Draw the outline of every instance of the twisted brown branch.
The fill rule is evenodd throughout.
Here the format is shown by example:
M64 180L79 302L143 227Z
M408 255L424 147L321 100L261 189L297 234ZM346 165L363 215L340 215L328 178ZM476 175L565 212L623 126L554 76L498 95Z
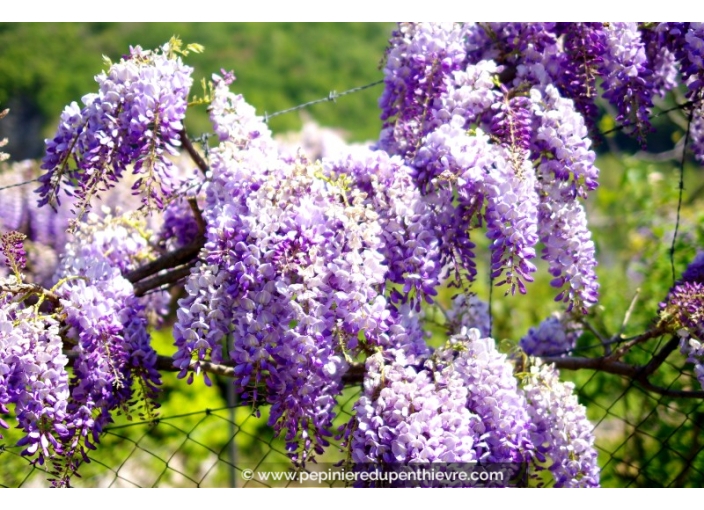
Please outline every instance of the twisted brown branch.
M661 395L673 398L695 398L704 399L704 391L688 390L674 390L654 385L646 379L638 381L644 389Z
M195 198L189 198L188 202L194 214L199 230L197 237L191 244L163 255L157 259L126 274L125 278L135 285L135 295L142 296L146 292L159 286L175 282L187 275L205 243L205 235L206 225ZM172 271L153 277L162 271L172 269Z
M163 255L157 259L126 274L125 278L135 285L135 295L140 296L150 290L163 285L176 282L185 276L183 266L187 266L189 271L205 243L206 224L195 197L188 198L188 203L194 215L198 228L198 233L195 240L191 244ZM183 145L204 173L207 169L207 164L194 149L183 129L181 135ZM175 269L165 274L150 278L165 270ZM141 281L149 278L148 282Z
M646 378L655 372L664 362L671 353L674 352L679 344L679 338L674 335L668 342L642 369L640 376Z
M620 359L632 348L651 339L659 337L667 332L667 324L661 323L654 328L632 338L628 340L610 355L606 358L611 361L615 361Z
M182 145L199 168L205 175L208 169L208 165L207 163L198 152L193 145L186 132L183 128L179 133L180 138Z
M546 363L553 364L560 369L572 370L589 369L624 376L635 379L638 375L640 367L617 361L611 360L607 357L590 358L584 357L558 357L549 356L540 358Z
M125 278L129 281L134 284L164 270L170 269L188 264L195 260L204 244L205 240L204 236L199 236L194 242L186 246L163 255L157 259L126 274Z
M136 297L141 297L151 290L164 286L176 283L190 274L192 266L196 265L192 262L188 264L171 270L167 272L150 277L140 281L134 284L134 293Z
M596 358L576 357L541 357L544 362L554 364L558 369L573 370L589 369L624 376L641 385L647 391L674 398L704 398L704 391L684 390L674 390L658 386L650 382L649 377L662 365L672 352L674 352L679 344L679 339L675 336L645 365L634 365L618 361L622 354L617 351L613 355ZM655 338L665 333L663 327L658 327L633 338L628 344L630 348L649 339Z
M48 301L56 306L60 305L60 298L55 294L49 290L45 289L39 285L27 283L11 283L4 281L6 282L0 282L0 292L7 292L13 294L26 294L24 295L34 294L38 296L43 296Z

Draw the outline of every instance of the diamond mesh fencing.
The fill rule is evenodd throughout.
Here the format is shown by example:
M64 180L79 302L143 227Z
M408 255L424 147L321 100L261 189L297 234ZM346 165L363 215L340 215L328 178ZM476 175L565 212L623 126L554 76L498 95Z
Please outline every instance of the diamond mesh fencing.
M260 413L252 412L252 407L236 404L215 409L202 409L176 415L158 417L152 420L119 424L106 428L96 451L91 453L89 463L84 463L72 481L73 487L258 487L287 486L299 483L294 481L245 480L242 476L243 469L257 470L265 466L285 470L291 463L285 449L285 442L280 438L274 438L271 428L267 426L268 408L261 408ZM50 476L45 466L32 466L20 453L21 447L7 446L0 448L0 487L51 487ZM360 389L348 389L343 396L338 411L337 426L350 420L352 407ZM328 452L319 459L323 462L334 462L342 459L340 442L333 440Z
M704 403L701 398L679 398L651 391L629 378L595 371L588 374L578 374L580 402L584 404L593 423L602 474L602 485L620 487L701 487L704 483L704 445L701 440L704 423ZM659 387L670 392L699 390L699 384L690 367L678 366L666 360L653 377ZM665 342L664 337L649 346L637 346L629 357L650 360L662 349Z
M194 409L180 414L166 415L147 421L118 423L106 429L97 450L91 453L90 462L82 465L71 484L76 487L263 487L299 485L297 481L254 478L247 481L242 475L245 470L267 470L276 465L281 472L291 467L282 438L273 438L273 432L267 425L267 407L262 407L260 417L250 407L236 404L212 409ZM704 446L702 432L704 413L701 399L674 398L649 392L630 379L595 371L564 372L564 376L574 377L582 403L586 405L593 424L604 486L629 487L696 487L704 485ZM45 467L32 465L19 455L20 447L6 446L0 450L0 487L44 487L50 485ZM668 365L669 371L661 382L667 389L696 387L697 381L680 367ZM337 426L349 421L360 389L353 387L344 391L338 410ZM339 441L333 441L319 462L330 463L345 459ZM639 349L641 355L652 356L658 345L652 351L645 347ZM318 486L346 486L343 481Z

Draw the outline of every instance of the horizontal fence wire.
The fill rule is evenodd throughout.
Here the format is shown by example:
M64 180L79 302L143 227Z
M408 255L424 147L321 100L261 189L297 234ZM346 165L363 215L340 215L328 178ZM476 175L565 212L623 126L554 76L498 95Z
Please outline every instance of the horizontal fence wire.
M301 110L320 103L331 102L335 103L340 98L369 89L384 83L383 79L367 84L349 89L342 92L330 91L327 96L300 104L289 108L271 113L265 112L263 116L264 122L268 123L272 118ZM0 191L39 182L39 178L35 178L20 182L2 186L0 186ZM207 147L207 137L200 137L196 140L202 143L204 147Z
M327 96L313 100L282 110L271 113L264 112L263 118L264 122L268 123L270 119L307 108L314 105L329 102L335 103L339 98L366 90L374 87L383 84L385 80L379 80L367 84L349 89L339 93L333 90L329 92ZM647 119L651 121L670 113L680 110L685 110L694 106L703 99L695 101L688 101L660 111L655 113ZM611 135L629 128L629 124L619 124L607 130L595 132L596 140L604 136ZM39 178L35 178L8 185L0 186L0 191L39 182ZM203 143L203 147L207 147L207 138L199 137L195 140Z

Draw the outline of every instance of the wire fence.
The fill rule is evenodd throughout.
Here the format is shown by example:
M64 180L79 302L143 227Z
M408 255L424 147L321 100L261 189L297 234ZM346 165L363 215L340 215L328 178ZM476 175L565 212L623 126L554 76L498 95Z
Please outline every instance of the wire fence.
M249 406L235 405L212 409L200 409L147 421L115 425L106 429L98 449L90 457L91 462L82 465L72 483L75 487L265 487L298 485L298 481L250 479L243 477L244 471L291 467L282 438L275 438L267 424L267 407L258 418ZM629 379L594 371L588 374L578 372L580 401L586 405L593 424L603 485L622 487L701 487L704 483L704 411L702 399L676 399L650 393ZM42 466L33 466L19 454L20 447L0 448L0 487L49 487L48 474ZM663 383L669 388L694 386L698 383L684 368L668 364L670 370ZM354 387L346 390L339 402L337 425L345 424L352 416L352 409L361 389ZM319 461L326 463L341 461L346 456L338 440L334 441ZM642 355L652 356L658 345L639 349ZM326 486L345 486L337 481Z
M628 378L594 371L589 374L581 374L585 380L579 386L580 402L586 406L594 427L603 485L621 487L701 487L704 483L704 445L701 440L704 423L704 400L697 398L675 398L654 393L645 389L638 383ZM699 385L690 367L678 366L667 361L658 375L660 385L667 389L697 389ZM660 350L662 339L649 346L638 346L633 354L649 360Z
M267 424L267 408L258 418L249 406L236 405L213 409L203 409L177 415L159 417L153 420L116 425L105 429L99 447L90 457L90 463L84 463L72 481L73 487L256 487L289 486L299 482L283 480L279 482L243 479L243 471L275 466L285 469L292 465L285 449L285 444L281 438L275 438ZM31 465L29 461L20 455L21 447L0 447L0 487L50 487L48 471L42 466ZM346 392L338 409L338 426L348 421L359 390L354 389ZM324 462L333 462L343 458L336 454L343 448L338 441L332 441L328 452L320 459Z

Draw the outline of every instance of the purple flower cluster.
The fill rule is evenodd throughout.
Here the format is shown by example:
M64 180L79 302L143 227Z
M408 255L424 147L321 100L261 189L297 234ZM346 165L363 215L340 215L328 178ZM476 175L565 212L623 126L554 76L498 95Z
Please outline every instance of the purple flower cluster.
M502 147L495 149L495 166L486 176L482 187L486 202L485 216L487 228L487 236L491 241L491 278L500 280L495 284L499 286L506 284L509 289L505 292L514 294L517 288L522 295L527 292L525 282L533 282L531 274L536 271L536 266L529 261L536 256L535 247L538 240L538 196L536 192L535 172L527 158L517 162L515 155L508 149Z
M470 238L470 231L485 224L492 249L492 277L498 285L507 285L509 293L526 293L526 283L533 281L535 246L540 238L547 246L542 256L549 262L554 285L562 290L557 298L584 311L596 301L598 286L595 273L594 245L586 225L586 216L578 200L597 186L598 175L583 119L570 100L563 99L552 83L562 62L578 56L561 53L558 38L572 39L573 51L584 40L593 42L594 61L588 64L589 69L573 67L570 90L579 88L582 99L595 80L599 48L602 26L557 26L550 24L491 23L464 26L463 31L467 57L463 67L446 74L433 109L426 116L423 130L414 136L422 138L412 153L399 151L413 169L416 182L435 215L442 263L454 277L454 284L465 289L476 275L474 245ZM404 26L404 39L391 41L403 52L415 44L416 29ZM407 76L388 64L387 77L399 72L399 79ZM576 73L591 80L580 89ZM514 69L513 77L507 83L504 74L509 67ZM403 102L397 102L396 116L403 117ZM388 87L384 97L397 93Z
M223 139L211 158L212 182L208 183L204 215L207 225L207 240L201 265L194 269L186 287L188 296L179 302L178 321L173 332L179 349L175 357L183 378L189 369L199 370L201 361L207 358L217 362L223 358L223 339L232 331L233 346L230 352L237 376L235 382L244 399L255 402L261 397L271 404L270 423L278 433L286 430L285 438L292 456L301 463L328 444L336 396L342 390L341 379L348 365L346 359L387 340L390 314L383 296L385 277L379 216L360 189L348 186L352 177L299 158L279 158L266 128L247 105L224 89L220 93L230 105L236 106L236 115L227 108L214 108L211 113ZM369 173L378 165L391 163L369 161ZM407 271L417 271L411 262Z
M505 279L495 285L508 284L510 292L514 294L517 287L522 295L526 293L525 282L534 281L530 274L537 269L529 260L535 257L534 247L537 242L537 217L538 197L535 191L535 174L528 159L531 133L530 99L524 96L510 96L506 88L501 86L502 97L492 107L490 130L500 143L502 160L497 159L497 171L491 172L485 177L484 194L487 200L485 215L487 223L487 237L492 240L492 279L500 277L503 273Z
M240 218L248 212L242 205L248 194L259 188L259 179L269 165L275 166L278 160L270 131L261 118L256 116L254 108L246 103L242 97L230 92L227 81L214 76L216 84L210 110L211 121L221 141L220 145L212 152L210 160L210 182L206 189L206 201L203 213L208 228L206 249L208 254L206 260L195 267L185 285L187 295L179 304L174 332L175 343L178 348L175 359L182 370L179 376L184 378L189 368L199 375L200 362L208 358L217 363L222 360L222 341L229 334L233 307L232 298L229 292L231 274L226 268L234 268L235 262L230 262L227 238L237 234Z
M326 175L347 175L352 179L355 186L367 195L365 203L379 214L378 223L381 229L382 244L379 249L388 269L385 280L403 287L391 291L391 303L404 303L408 301L419 311L422 300L432 303L432 297L437 294L442 266L440 259L439 240L435 230L435 216L429 206L423 199L413 181L413 170L404 165L399 157L389 157L385 152L360 149L340 158L322 160Z
M704 284L696 282L684 282L675 286L668 296L667 302L662 304L663 308L660 315L671 316L681 328L680 333L682 340L680 345L684 355L692 356L691 350L698 351L698 346L691 346L689 340L693 336L695 342L704 340ZM704 360L696 360L697 365L703 364Z
M270 131L263 118L256 115L255 109L245 101L241 94L235 94L230 91L229 81L215 74L212 77L215 84L212 100L209 109L213 129L221 143L227 141L241 149L249 149L264 153L276 151Z
M591 147L583 117L576 111L574 101L561 97L555 86L546 86L544 90L532 89L531 100L535 123L532 142L533 149L545 174L541 177L549 182L563 181L571 183L571 192L574 197L587 198L587 194L598 187L599 170L594 165L596 156Z
M675 57L679 61L682 80L688 87L690 97L697 99L701 98L701 89L704 78L704 23L699 22L687 23L660 23L656 29L660 34L668 48L675 53Z
M443 125L427 136L414 162L418 183L428 191L427 201L435 208L442 244L443 261L456 272L463 268L471 282L476 272L474 260L474 244L468 238L473 222L486 221L487 237L492 240L492 278L504 277L497 285L507 284L511 293L517 289L525 294L525 281L533 281L530 275L536 268L528 261L536 256L534 248L537 241L537 210L538 198L535 192L535 173L526 159L520 160L506 148L489 143L489 138L480 132L471 137L459 127L465 122L459 117L454 117L451 123ZM456 278L458 285L461 278L458 274ZM514 163L520 165L516 170Z
M647 65L650 72L650 76L649 80L654 96L662 98L671 90L677 87L679 70L675 54L668 43L669 38L666 27L667 23L662 23L662 30L657 24L654 26L641 25L641 35L645 48L647 59Z
M64 422L66 418L69 395L69 378L65 368L68 360L62 353L62 342L59 332L59 322L53 318L39 319L37 310L14 301L7 295L2 295L0 301L0 414L9 413L8 405L13 405L19 426L25 434L17 445L24 447L22 455L35 457L35 461L40 465L62 452L61 443L68 434ZM7 428L7 423L0 418L0 428ZM17 281L12 275L10 281Z
M570 319L567 315L557 312L541 322L539 326L530 328L529 332L520 340L519 345L524 352L531 356L566 356L575 348L577 340L582 332L581 326Z
M378 462L387 463L434 462L470 462L479 460L481 452L491 453L476 429L482 425L480 418L467 408L468 391L459 377L454 377L451 370L438 371L437 376L441 379L436 383L436 374L432 368L426 368L422 362L414 365L414 359L388 352L392 358L386 361L380 352L367 358L364 392L355 405L355 419L349 440L352 460L359 463Z
M477 123L485 112L489 111L496 100L495 82L494 78L498 71L496 63L490 60L484 60L476 63L467 65L465 69L456 71L445 78L445 88L443 93L433 101L433 109L432 114L435 124L439 125L451 122L456 117L466 120L462 128L469 128L472 124Z
M412 157L424 135L430 131L433 126L432 112L435 99L441 95L446 86L446 80L453 72L461 69L465 59L465 52L462 41L461 27L455 23L440 24L436 23L403 23L393 33L386 56L385 75L385 89L379 101L379 105L382 111L381 118L385 123L380 138L380 147L391 154L396 154L406 157Z
M450 338L450 347L435 353L437 366L436 371L441 368L455 372L468 392L467 407L471 412L479 417L482 423L481 427L475 429L477 433L483 433L486 445L478 451L480 460L492 463L519 462L529 459L532 448L529 432L531 427L525 408L525 403L517 388L517 381L513 374L513 365L509 363L506 356L498 351L492 338L483 337L478 329L463 330L458 335Z
M556 88L548 86L543 93L534 89L531 96L537 123L533 141L534 151L541 155L537 166L540 202L538 221L539 234L545 247L542 258L550 263L549 273L554 277L551 285L562 290L555 300L567 302L569 311L575 306L582 311L596 303L599 286L594 268L597 264L595 256L595 247L587 226L586 212L578 199L597 187L598 170L594 165L595 155L586 136L586 127L582 118L575 110L572 101L560 97Z
M24 247L24 242L27 236L16 231L11 231L2 235L0 242L0 249L5 258L6 265L17 278L21 278L21 272L26 266L26 253Z
M704 82L704 24L699 22L693 23L660 23L652 30L657 34L660 44L676 59L682 76L682 80L688 87L687 97L694 102L690 128L691 148L697 160L703 163L704 159L704 111L702 104L702 86Z
M134 296L132 286L121 274L119 250L111 250L122 245L129 245L130 235L109 219L99 228L88 227L78 231L64 254L56 278L59 282L55 293L60 297L67 328L65 335L75 359L69 390L70 396L64 415L55 426L61 431L60 446L53 471L58 485L68 485L71 476L99 441L103 427L112 421L111 413L118 409L127 411L133 395L135 381L142 392L140 397L150 411L156 405L151 401L161 381L159 373L155 370L156 354L150 344L145 309ZM107 251L105 242L111 249Z
M510 364L495 349L492 339L480 339L478 330L471 330L462 337L456 337L451 344L428 357L407 356L400 352L388 351L386 355L376 354L368 358L364 394L355 406L356 414L350 439L351 458L357 462L407 463L412 462L513 462L526 459L532 446L529 440L529 424Z
M530 437L535 447L535 460L538 468L547 467L553 476L556 487L599 487L599 471L592 424L588 421L584 406L580 405L574 393L574 384L561 382L557 371L553 365L542 364L538 359L523 378L521 390L527 404L527 410L532 426Z
M465 122L459 117L453 117L453 121L440 127L427 136L417 155L414 164L414 178L434 216L433 222L440 242L441 266L449 268L450 274L454 273L454 284L464 288L461 271L464 270L464 278L473 281L476 274L475 245L470 239L470 224L478 216L483 204L483 196L478 190L482 175L487 172L486 168L492 164L491 158L481 152L476 138L467 136L460 125ZM453 182L460 187L457 201L455 201Z
M573 99L576 108L583 116L589 127L593 128L599 111L593 99L598 95L596 79L601 75L601 69L605 48L605 40L602 23L593 23L558 23L557 30L564 32L564 55L560 73L556 84L564 96Z
M659 304L661 308L660 315L662 320L673 325L678 331L680 338L680 352L687 357L687 361L695 364L695 374L700 384L704 389L704 348L701 343L704 339L704 253L700 252L684 271L681 278L670 291L665 301Z
M516 85L526 82L532 85L553 81L558 71L558 46L555 31L555 23L536 23L493 22L489 23L468 23L462 28L469 63L475 63L482 60L491 60L511 71L507 78L506 84Z
M664 302L660 303L661 311L661 317L665 320L674 320L676 325L687 330L692 335L700 339L704 339L704 254L699 253L685 271L681 279L677 281Z
M0 411L7 412L7 404L14 404L17 418L26 435L18 444L26 449L21 453L41 464L51 460L50 472L56 485L65 485L87 454L86 449L94 448L105 425L111 422L111 412L119 408L127 411L133 395L133 382L137 381L149 411L160 381L160 374L155 370L156 354L151 347L144 307L133 296L132 285L120 275L121 245L130 251L130 236L109 219L98 228L87 227L79 232L68 246L55 280L60 280L55 292L61 300L61 317L66 330L60 337L57 317L40 313L39 305L27 305L20 301L10 301L10 296L3 296L0 311ZM62 348L70 346L75 359L70 383Z
M532 121L530 109L531 103L528 97L517 95L511 97L507 88L503 85L501 89L502 97L491 106L490 123L490 133L497 138L502 146L508 149L511 154L515 170L518 171L523 160L527 157L530 144L531 125Z
M605 41L605 53L603 63L603 81L604 97L613 103L619 112L616 121L631 129L641 143L645 145L645 137L650 129L649 112L653 105L652 100L653 92L650 77L651 73L648 64L644 44L636 22L615 22L610 24L604 29Z
M493 61L497 64L500 82L510 89L535 86L542 88L550 84L556 86L562 95L574 101L576 108L585 118L588 127L594 130L599 110L595 101L600 94L618 110L618 120L643 144L650 128L649 117L655 95L661 97L677 86L680 68L683 80L690 88L690 95L699 89L704 70L702 63L704 32L701 23L466 23L461 30L468 66L484 61ZM602 76L601 91L596 82Z
M192 82L192 68L184 65L179 58L172 58L169 44L157 51L144 51L139 47L132 48L128 57L110 66L109 70L96 76L99 87L98 93L84 96L82 109L74 102L66 108L62 115L57 133L53 139L47 140L47 148L42 167L46 172L40 178L41 185L38 191L41 205L49 204L55 208L60 202L59 192L63 185L68 195L75 194L78 198L77 208L79 219L87 208L92 197L113 186L122 176L128 165L134 164L133 172L139 176L133 187L136 192L142 193L145 206L163 208L163 201L173 190L173 164L169 157L176 154L176 147L180 145L179 135L187 106L187 98ZM73 179L78 183L74 190L70 183Z

